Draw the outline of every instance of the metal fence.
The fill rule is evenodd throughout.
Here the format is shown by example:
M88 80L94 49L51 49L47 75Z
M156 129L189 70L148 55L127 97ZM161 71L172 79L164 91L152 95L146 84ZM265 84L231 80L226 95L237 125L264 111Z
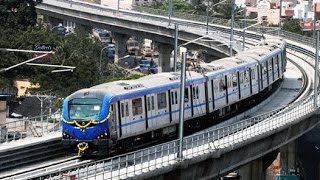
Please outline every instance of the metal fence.
M210 156L214 153L218 153L223 151L228 148L239 146L247 141L256 138L258 135L261 138L280 131L284 128L290 126L290 124L314 113L315 109L313 102L313 94L306 99L282 109L282 111L278 110L274 111L274 113L269 113L237 122L226 126L198 134L185 137L183 141L183 153L184 159L190 159L196 157L205 155ZM51 172L45 175L48 179L58 179L64 176L73 176L79 179L89 178L108 179L128 178L160 168L167 167L179 163L180 159L177 158L177 154L179 147L179 140L175 140L170 142L118 156L88 164L75 167L71 170L63 169Z
M30 119L21 119L3 124L0 125L0 143L7 142L24 138L29 137L40 137L51 132L61 131L61 127L60 114L54 114L50 115L47 115L29 118Z

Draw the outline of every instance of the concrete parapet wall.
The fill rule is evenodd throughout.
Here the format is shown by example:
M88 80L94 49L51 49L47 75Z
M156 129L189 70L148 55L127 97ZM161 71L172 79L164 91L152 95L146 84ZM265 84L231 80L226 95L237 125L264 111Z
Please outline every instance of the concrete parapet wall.
M5 124L6 122L6 101L0 101L0 124Z
M317 114L310 117L303 117L293 125L282 129L277 129L276 132L270 132L260 136L256 136L244 144L236 144L232 147L204 155L191 159L186 159L175 165L169 166L147 173L135 177L135 179L147 178L158 179L198 179L202 178L207 179L217 177L237 168L251 161L263 156L296 139L319 124L319 115Z

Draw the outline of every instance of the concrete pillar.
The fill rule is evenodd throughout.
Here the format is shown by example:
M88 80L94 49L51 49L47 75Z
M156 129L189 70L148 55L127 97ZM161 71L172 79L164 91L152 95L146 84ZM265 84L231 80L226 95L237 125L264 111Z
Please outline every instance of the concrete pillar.
M114 63L118 64L119 59L125 56L126 54L127 56L126 52L127 48L126 50L126 43L129 38L129 36L125 34L115 33L113 33L113 37L115 41L115 54Z
M291 174L289 173L295 171L296 167L296 144L294 140L286 145L280 148L280 173L283 174Z
M243 166L237 171L239 175L240 175L242 180L264 180L265 178L265 171L263 167L263 159L261 158L259 158Z
M171 54L174 49L174 46L169 44L159 43L156 42L156 49L157 49L159 53L158 62L159 68L159 72L170 72L171 70L170 63L171 59L170 58Z
M0 124L5 124L6 122L6 115L7 111L6 110L6 101L0 101Z

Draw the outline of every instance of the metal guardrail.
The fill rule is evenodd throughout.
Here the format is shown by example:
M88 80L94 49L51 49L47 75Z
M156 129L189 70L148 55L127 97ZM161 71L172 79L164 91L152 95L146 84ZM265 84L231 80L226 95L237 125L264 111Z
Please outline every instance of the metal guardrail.
M35 117L27 119L21 119L3 124L0 124L0 143L7 142L24 138L29 137L40 137L48 133L61 131L61 125L60 114L54 114L50 115L47 115Z

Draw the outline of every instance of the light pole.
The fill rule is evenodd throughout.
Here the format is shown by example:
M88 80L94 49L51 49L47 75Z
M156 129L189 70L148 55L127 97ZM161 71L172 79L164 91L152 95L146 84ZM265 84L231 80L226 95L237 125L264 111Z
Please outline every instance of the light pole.
M177 64L178 50L178 24L175 24L175 37L174 52L174 72L178 71L177 70Z
M106 46L102 48L100 52L99 66L99 73L101 77L102 73L102 65L101 67L102 62L101 64L102 58L102 54L104 49L108 48L108 46Z
M172 0L168 0L169 5L168 6L169 10L168 8L168 14L169 22L168 26L170 26L172 13Z
M314 106L317 108L318 107L317 102L318 96L317 92L318 93L317 89L318 91L318 75L319 61L318 63L319 59L319 31L317 31L316 34L317 34L316 41L316 48L315 48L316 50L315 57L316 55L315 60L315 67L314 84Z
M230 40L230 57L233 56L233 36L234 20L234 7L235 3L233 2L236 0L231 0L231 25Z
M317 20L316 9L316 5L314 2L314 17L313 30L313 39L317 38L316 37L316 24Z
M183 135L184 117L184 99L186 75L186 54L184 53L182 53L181 71L180 86L180 102L179 121L179 143L178 158L181 159L183 158ZM206 36L203 36L187 42L177 47L179 48L185 46L188 44L189 44L202 39L208 37L208 35L204 35Z
M245 5L243 13L244 15L244 23L243 38L243 51L245 51L245 40L246 32L245 34L246 26L246 5Z
M178 158L182 159L183 157L183 138L184 114L184 98L185 92L186 70L185 72L186 64L186 55L184 51L182 54L181 75L181 80L180 78L181 83L180 88L180 105L179 122L179 147Z

